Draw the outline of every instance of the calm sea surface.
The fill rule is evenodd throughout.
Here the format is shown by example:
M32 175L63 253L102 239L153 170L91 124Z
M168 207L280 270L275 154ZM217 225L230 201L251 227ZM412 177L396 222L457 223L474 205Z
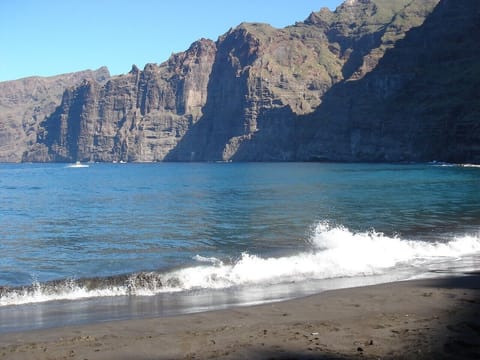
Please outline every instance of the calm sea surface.
M194 291L265 287L323 280L357 278L367 280L372 277L391 276L392 280L442 272L471 270L480 267L477 257L480 253L480 168L430 165L332 164L307 163L184 164L161 163L157 164L91 164L83 168L73 168L63 164L0 164L0 308L54 300L96 297L170 295Z

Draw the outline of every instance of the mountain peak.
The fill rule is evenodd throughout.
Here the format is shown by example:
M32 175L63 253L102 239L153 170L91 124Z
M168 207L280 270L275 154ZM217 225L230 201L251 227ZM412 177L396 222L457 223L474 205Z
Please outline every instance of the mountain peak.
M139 68L134 64L133 64L129 73L132 74L136 74L140 72Z

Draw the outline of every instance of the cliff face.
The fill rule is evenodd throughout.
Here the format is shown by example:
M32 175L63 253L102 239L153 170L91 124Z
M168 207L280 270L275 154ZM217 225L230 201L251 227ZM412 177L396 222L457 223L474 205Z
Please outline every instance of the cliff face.
M208 101L205 106L204 116L171 153L167 156L166 160L281 161L309 160L315 157L314 150L304 150L303 141L316 143L320 138L304 135L307 130L313 135L319 130L317 121L312 120L310 126L303 126L301 119L318 111L329 91L339 84L358 81L375 68L387 50L392 48L411 29L421 25L437 4L438 0L413 1L357 0L344 3L333 13L326 9L311 14L306 21L284 29L276 29L264 24L242 24L219 39L217 55L211 74ZM342 134L328 134L332 138L343 136Z
M41 125L36 148L24 156L24 161L153 161L162 160L168 151L172 149L190 126L194 124L202 114L202 107L206 101L208 80L215 53L215 44L208 40L200 40L192 45L186 52L174 55L165 63L160 65L148 64L142 72L135 65L128 74L112 78L103 85L95 81L85 81L79 86L65 91L61 104Z
M477 45L477 35L480 31L480 2L473 0L458 1L442 0L421 26L413 29L381 58L374 69L358 81L347 81L334 86L324 98L322 106L309 116L299 120L301 130L297 158L306 159L354 161L417 161L480 162L480 51Z
M36 144L39 124L44 118L52 113L61 102L62 95L66 88L75 86L85 79L93 80L103 84L110 76L107 68L103 67L95 71L85 71L49 77L31 77L13 81L0 82L0 161L7 162L16 162L21 161L23 154L29 149Z
M480 162L479 101L480 59L476 36L480 29L480 2L473 0L348 0L333 12L326 9L313 13L304 21L283 29L277 29L265 24L242 24L226 33L215 42L203 39L195 43L185 52L174 55L161 65L148 64L142 72L134 66L130 73L103 81L91 77L64 92L60 107L53 104L38 115L20 152L15 148L11 130L1 132L3 149L10 149L10 161L37 161L307 161L315 160L350 161L419 161L432 160ZM3 117L0 127L17 129L19 121Z

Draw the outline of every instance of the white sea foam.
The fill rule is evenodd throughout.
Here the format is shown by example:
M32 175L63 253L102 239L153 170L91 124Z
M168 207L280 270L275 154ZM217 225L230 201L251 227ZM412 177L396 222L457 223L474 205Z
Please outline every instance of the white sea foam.
M464 257L473 254L480 254L480 234L455 237L445 241L431 242L417 241L388 236L374 231L356 233L342 226L332 226L322 221L313 228L310 240L311 250L287 256L266 258L244 252L237 261L226 263L217 258L198 255L194 258L199 265L164 273L153 272L133 274L127 277L111 278L107 281L69 280L61 282L39 284L23 289L5 289L0 292L0 306L55 300L70 300L91 297L120 296L128 295L147 296L165 292L174 292L198 289L221 289L237 286L259 285L264 286L294 282L338 278L361 277L394 273L400 268L404 270L402 274L416 277L431 270L438 270L439 265L448 267Z
M35 283L30 287L19 289L14 289L5 291L0 296L0 306L13 305L18 305L30 303L37 303L58 300L76 300L85 298L98 297L125 295L125 290L121 287L113 287L94 289L89 289L77 283L73 280L66 280L66 281L53 285L47 284Z
M435 161L430 163L431 165L443 167L457 167L476 168L480 168L480 164L464 163L453 163L439 162Z
M458 166L464 167L479 168L480 168L480 164L471 164L465 163L467 164L461 164Z
M311 239L312 247L311 252L306 252L286 257L274 258L262 258L245 252L238 261L232 264L224 264L220 262L214 266L206 266L183 269L165 275L165 279L176 280L183 289L206 288L222 288L230 286L254 284L275 284L281 282L327 279L341 277L367 276L383 274L399 266L405 267L422 268L426 271L430 270L428 264L437 264L439 259L448 259L455 260L469 254L480 253L480 236L476 235L457 237L445 242L430 242L407 240L396 237L390 237L374 231L355 233L343 227L332 227L327 223L321 222L315 228Z
M83 164L79 162L75 162L77 163L70 164L65 167L70 168L87 168L90 166L87 164Z

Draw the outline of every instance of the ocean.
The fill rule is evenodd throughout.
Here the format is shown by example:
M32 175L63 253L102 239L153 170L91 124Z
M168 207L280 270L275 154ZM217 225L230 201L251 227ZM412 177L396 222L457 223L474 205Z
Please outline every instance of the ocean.
M476 271L480 269L480 167L443 164L232 163L101 164L93 163L81 168L65 164L0 164L0 332L120 319L167 315L276 301L315 293L329 289Z

